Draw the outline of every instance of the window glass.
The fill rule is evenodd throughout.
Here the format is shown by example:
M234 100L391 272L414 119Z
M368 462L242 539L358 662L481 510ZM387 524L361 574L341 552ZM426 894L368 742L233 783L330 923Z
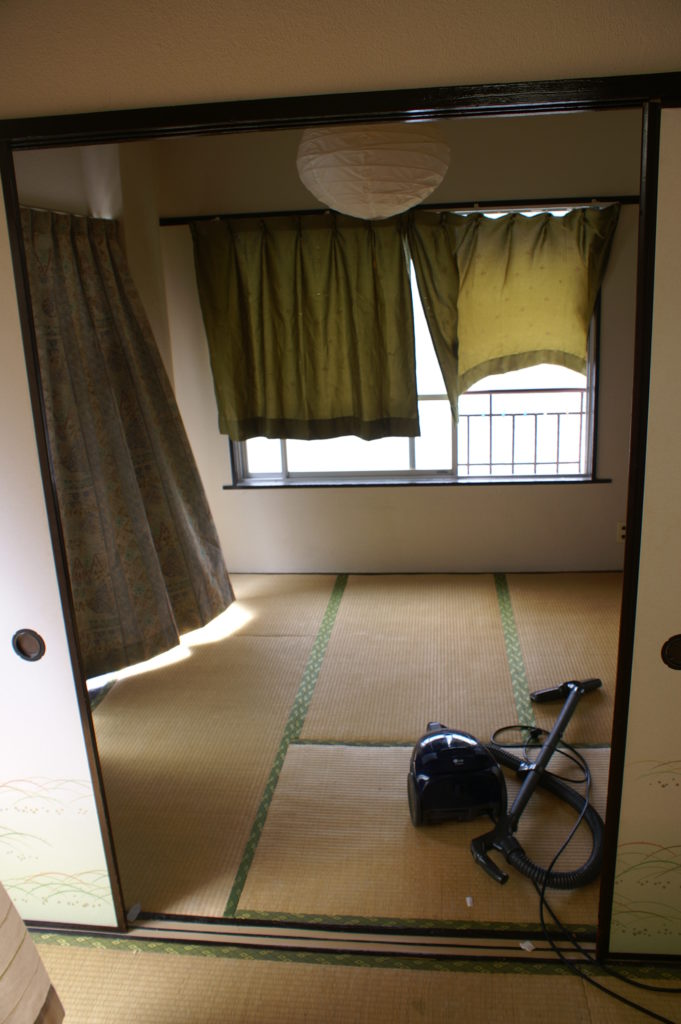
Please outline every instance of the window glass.
M444 380L430 335L417 287L414 269L412 264L411 275L411 285L414 320L416 372L417 391L419 395L446 395L446 390Z
M411 276L414 317L416 372L421 436L414 438L385 438L368 442L353 436L316 441L253 439L240 446L247 456L246 477L295 481L296 476L322 480L340 474L365 480L384 475L447 474L464 479L504 478L547 476L585 476L589 470L590 420L592 413L586 375L559 365L538 365L484 378L459 397L457 423L453 419L445 385L423 311L412 266ZM285 449L285 468L282 458L282 444Z
M421 471L450 471L452 467L452 417L450 404L448 399L419 402L419 415L421 435L415 439L415 469Z
M369 441L351 436L324 440L311 441L291 440L286 442L288 468L291 473L322 474L326 473L371 472L389 472L409 469L409 442L407 438L385 438Z
M247 441L248 472L254 474L273 474L282 472L281 444L279 440L275 440L262 437L256 437Z

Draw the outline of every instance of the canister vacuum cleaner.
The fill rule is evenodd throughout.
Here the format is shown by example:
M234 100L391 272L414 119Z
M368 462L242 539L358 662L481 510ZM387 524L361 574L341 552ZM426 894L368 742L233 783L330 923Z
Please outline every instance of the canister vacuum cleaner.
M412 752L408 777L408 802L413 825L420 826L449 820L468 821L485 814L492 818L494 828L471 841L471 852L476 862L499 884L506 883L508 876L489 855L490 850L499 850L509 864L541 886L560 889L571 889L590 883L600 873L604 824L599 814L584 797L565 781L546 769L581 698L602 686L601 679L567 681L556 687L534 692L529 696L536 703L563 700L563 707L534 760L519 758L495 742L486 746L466 732L451 729L432 721ZM515 836L521 816L538 785L570 805L582 816L592 835L592 849L587 861L577 870L560 872L542 868L529 859ZM502 766L513 769L523 781L512 805L508 810L506 785Z

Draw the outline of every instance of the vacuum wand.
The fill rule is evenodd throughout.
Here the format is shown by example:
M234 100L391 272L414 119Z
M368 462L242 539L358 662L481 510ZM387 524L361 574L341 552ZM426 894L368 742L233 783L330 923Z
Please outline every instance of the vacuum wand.
M567 696L565 703L549 734L543 744L535 761L527 763L527 775L506 817L513 833L517 828L519 819L531 797L539 784L541 773L546 767L557 747L574 712L576 705L584 694L602 686L601 679L590 679L583 681L569 681L549 690L536 691L530 695L532 700L541 703Z
M471 849L474 859L494 879L502 885L508 880L508 876L488 855L489 850L496 849L503 853L509 862L517 854L522 855L522 848L514 836L521 816L535 790L541 783L542 776L559 743L578 702L584 694L602 686L601 680L595 678L582 681L567 681L556 687L535 692L530 695L533 701L540 703L566 698L562 709L534 762L523 762L520 771L525 773L524 780L510 810L499 818L493 830L473 840L471 844Z

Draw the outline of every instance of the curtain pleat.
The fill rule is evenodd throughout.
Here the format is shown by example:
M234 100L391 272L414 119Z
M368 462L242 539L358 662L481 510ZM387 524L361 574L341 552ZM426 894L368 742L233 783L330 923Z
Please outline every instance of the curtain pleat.
M209 346L221 431L237 441L253 437L316 439L354 434L367 440L388 436L416 436L418 432L413 323L408 263L399 221L366 222L334 214L232 218L192 223L197 281Z
M614 205L603 208L575 209L564 216L508 214L493 219L482 214L463 215L444 212L415 211L406 218L408 239L423 307L454 411L458 395L486 376L542 363L556 363L583 372L586 365L589 324L604 272L620 208Z
M227 607L234 597L214 524L167 376L128 270L114 222L42 211L22 210L23 227L52 471L56 488L82 658L87 676L94 676L142 661L176 645L180 634L205 624Z

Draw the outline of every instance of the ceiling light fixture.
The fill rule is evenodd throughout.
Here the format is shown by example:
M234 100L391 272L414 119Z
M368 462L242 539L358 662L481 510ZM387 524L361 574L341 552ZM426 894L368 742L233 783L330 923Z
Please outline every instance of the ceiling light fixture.
M347 215L363 219L383 219L400 213L420 203L440 185L448 169L450 150L436 125L422 122L367 125L327 126L305 129L299 146L297 160L298 173L303 184L325 206Z

